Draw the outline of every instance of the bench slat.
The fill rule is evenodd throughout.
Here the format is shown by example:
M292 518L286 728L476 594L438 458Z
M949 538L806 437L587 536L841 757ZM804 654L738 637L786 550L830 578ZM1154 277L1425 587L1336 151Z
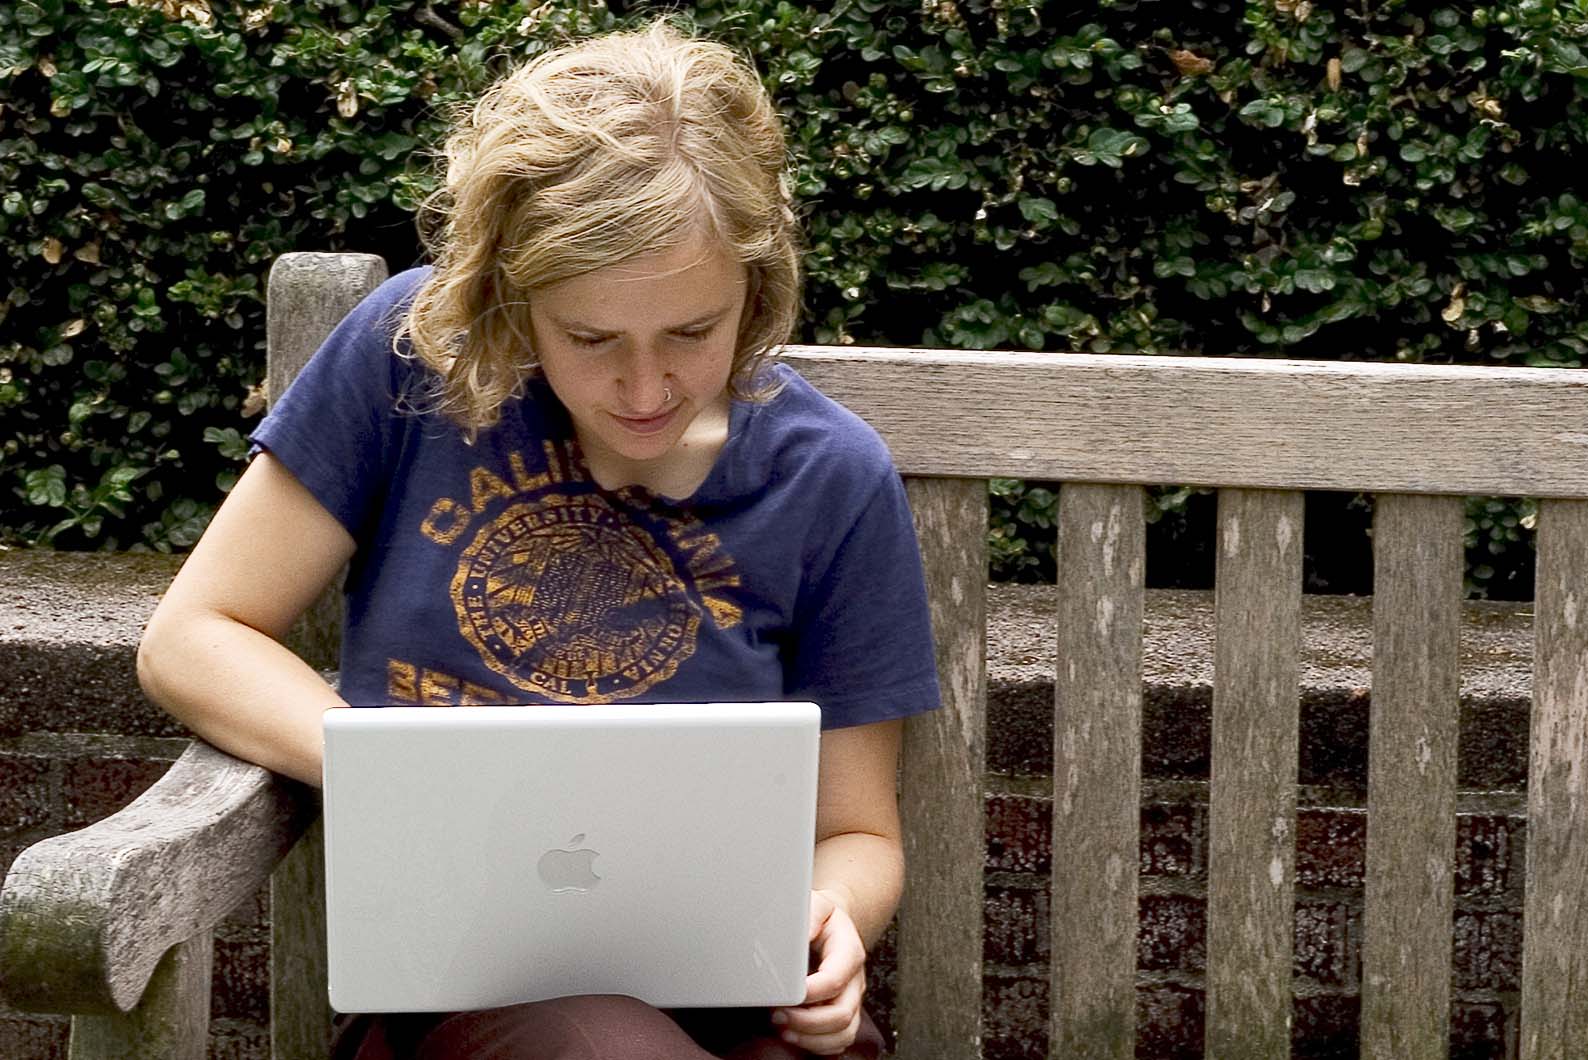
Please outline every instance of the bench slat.
M790 347L788 363L880 430L904 473L1134 483L1177 483L1229 487L1552 497L1588 496L1588 391L1578 370L1337 362L1296 362L1245 358L900 350L853 347Z
M905 726L901 789L906 861L910 877L899 916L899 979L896 1014L900 1056L979 1057L981 1032L983 868L985 843L983 795L986 695L985 663L987 482L979 480L910 480L907 487L923 555L944 709L910 719Z
M1144 494L1139 487L1064 484L1059 495L1058 568L1059 599L1054 768L1050 1055L1081 1060L1131 1060L1134 1054L1141 733L1141 648L1145 555Z
M169 948L159 961L139 1004L128 1013L76 1016L72 1019L68 1060L204 1060L207 1055L213 954L213 934L206 929Z
M1381 495L1374 502L1374 638L1370 724L1368 815L1364 917L1361 1056L1389 1060L1441 1060L1448 1055L1454 888L1456 764L1459 691L1459 628L1461 608L1463 502L1455 497Z
M1292 969L1296 783L1299 721L1299 655L1302 566L1303 494L1296 492L1221 490L1218 499L1218 539L1215 608L1216 637L1210 801L1206 1057L1287 1060L1291 1054Z
M1588 690L1588 501L1546 501L1540 503L1535 614L1535 666L1528 793L1527 859L1521 1012L1521 1060L1564 1060L1579 1057L1588 1037Z

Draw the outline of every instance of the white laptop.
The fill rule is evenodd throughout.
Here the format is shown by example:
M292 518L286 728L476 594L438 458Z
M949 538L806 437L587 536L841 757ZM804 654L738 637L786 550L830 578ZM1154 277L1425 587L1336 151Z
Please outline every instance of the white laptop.
M342 1013L470 1010L575 994L626 993L662 1007L780 1005L802 1002L808 965L808 928L820 714L813 703L348 708L325 714L324 802L330 1001Z

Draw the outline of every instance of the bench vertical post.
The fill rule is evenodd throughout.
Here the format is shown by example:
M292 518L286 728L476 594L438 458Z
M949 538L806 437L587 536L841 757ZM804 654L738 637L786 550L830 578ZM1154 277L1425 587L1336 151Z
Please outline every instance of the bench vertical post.
M1215 621L1216 629L1210 805L1206 1057L1210 1059L1289 1060L1291 1044L1296 782L1299 732L1299 661L1302 566L1303 497L1299 492L1225 489L1219 492Z
M266 404L273 406L339 322L388 277L384 259L365 254L291 253L278 258L268 278ZM342 622L342 598L339 581L307 610L287 639L287 646L317 670L337 668Z
M68 1060L204 1060L207 1054L213 956L213 932L206 930L170 948L161 959L138 1005L128 1013L109 1015L80 1015L72 1017Z
M1520 1049L1521 1060L1576 1060L1588 1039L1588 500L1544 500L1539 503L1536 582L1534 699L1530 727L1531 748L1528 781L1527 868L1525 897Z
M986 545L988 512L987 483L979 479L912 479L906 482L925 568L943 709L907 720L902 760L901 797L906 865L910 876L900 911L897 1006L898 1056L980 1057L985 823L982 788L985 755Z
M1050 1055L1076 1060L1133 1060L1135 1038L1135 981L1138 905L1141 738L1141 672L1145 553L1144 493L1141 487L1065 483L1060 490L1058 547L1059 639L1056 679L1053 824L1051 1019Z
M1457 740L1459 709L1459 626L1462 595L1462 500L1456 497L1387 494L1374 498L1374 640L1371 696L1360 1055L1366 1060L1441 1060L1448 1055L1453 930Z
M273 1060L323 1060L330 1050L331 1012L326 991L326 927L325 923L323 829L317 821L282 862L271 879L271 976L270 997L271 1053ZM296 253L282 256L271 270L268 293L267 352L267 401L274 403L340 321L388 276L384 260L372 255ZM339 580L301 618L288 639L288 646L312 666L325 671L337 666L342 616L342 596Z
M325 986L328 977L324 899L324 870L323 821L318 817L273 873L270 884L271 933L270 968L271 1060L323 1060L329 1054L331 1018Z

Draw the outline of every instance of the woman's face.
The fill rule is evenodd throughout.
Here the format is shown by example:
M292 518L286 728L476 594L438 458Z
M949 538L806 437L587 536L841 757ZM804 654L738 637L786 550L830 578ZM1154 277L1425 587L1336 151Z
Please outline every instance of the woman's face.
M705 421L726 423L727 392L748 285L747 269L714 240L701 238L675 248L644 255L537 291L530 298L531 338L547 381L570 413L580 443L594 469L599 465L630 481L643 481L656 466L676 457L688 430L705 411Z

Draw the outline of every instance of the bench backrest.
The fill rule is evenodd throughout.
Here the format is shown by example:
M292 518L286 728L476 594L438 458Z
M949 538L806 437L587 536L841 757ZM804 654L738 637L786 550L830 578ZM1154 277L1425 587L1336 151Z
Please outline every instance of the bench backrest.
M1535 668L1529 780L1520 1045L1523 1060L1566 1059L1588 1039L1588 502L1588 384L1572 371L1183 358L796 347L786 357L804 375L879 429L906 478L925 560L946 709L908 725L901 787L910 878L900 918L895 1024L903 1057L977 1058L982 1004L987 478L1059 479L1057 647L1053 803L1052 929L1050 1055L1120 1060L1134 1057L1146 484L1186 484L1218 488L1216 631L1207 923L1206 1054L1220 1059L1290 1057L1303 489L1360 491L1374 494L1374 630L1361 1021L1364 1057L1442 1057L1448 1055L1455 863L1458 655L1464 495L1539 496ZM289 254L273 273L270 294L271 392L279 394L337 317L385 275L376 258ZM307 995L276 1010L277 1020L319 1027L324 1004ZM311 869L279 892L279 917L317 887ZM327 621L303 645L323 660Z

